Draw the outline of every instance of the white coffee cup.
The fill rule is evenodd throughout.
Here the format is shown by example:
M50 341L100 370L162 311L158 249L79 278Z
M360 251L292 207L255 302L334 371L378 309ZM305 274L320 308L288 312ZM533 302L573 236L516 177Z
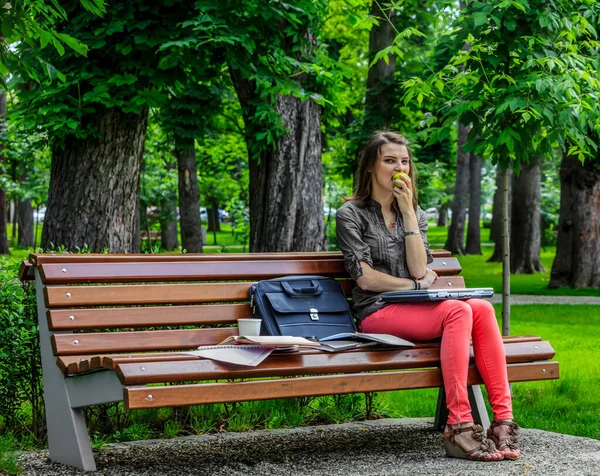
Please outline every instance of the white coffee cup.
M260 331L261 327L262 319L250 318L243 318L237 320L238 324L238 331L240 336L256 336L260 335Z

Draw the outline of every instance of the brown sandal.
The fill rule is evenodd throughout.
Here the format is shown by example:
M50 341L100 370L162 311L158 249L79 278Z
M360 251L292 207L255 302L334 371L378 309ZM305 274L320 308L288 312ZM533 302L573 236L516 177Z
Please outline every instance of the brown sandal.
M468 427L451 429L448 431L444 432L442 436L447 456L455 458L459 458L477 461L499 461L503 459L502 453L497 450L493 441L486 437L483 427L480 425L473 425ZM480 446L470 450L466 450L461 444L456 441L456 435L465 432L472 432L473 439L480 442Z
M498 421L493 421L489 428L488 427L487 435L495 444L498 449L503 455L505 459L516 460L520 457L520 449L518 443L518 435L519 425L511 420L502 420ZM508 430L509 436L504 438L498 438L494 433L494 429L500 426L507 426Z

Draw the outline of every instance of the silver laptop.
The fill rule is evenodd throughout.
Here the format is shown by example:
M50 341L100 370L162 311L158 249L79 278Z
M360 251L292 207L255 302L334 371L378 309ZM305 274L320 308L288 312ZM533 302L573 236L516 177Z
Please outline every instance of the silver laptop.
M418 290L398 291L384 292L381 296L381 300L388 303L407 302L420 302L437 301L451 299L459 299L463 300L475 298L481 298L485 299L493 297L494 292L493 288L458 288L454 289L436 289Z

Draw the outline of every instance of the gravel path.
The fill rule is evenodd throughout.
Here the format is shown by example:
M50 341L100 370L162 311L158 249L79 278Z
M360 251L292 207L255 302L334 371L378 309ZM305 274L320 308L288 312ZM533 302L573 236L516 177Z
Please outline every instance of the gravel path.
M515 462L482 463L447 458L444 454L439 433L432 430L432 419L385 419L374 421L301 428L240 433L227 433L113 445L95 452L98 472L86 473L49 462L45 452L25 453L19 459L24 470L23 475L35 476L94 475L133 476L244 475L294 476L315 475L472 475L561 475L600 476L600 441L524 428L521 433L522 458Z

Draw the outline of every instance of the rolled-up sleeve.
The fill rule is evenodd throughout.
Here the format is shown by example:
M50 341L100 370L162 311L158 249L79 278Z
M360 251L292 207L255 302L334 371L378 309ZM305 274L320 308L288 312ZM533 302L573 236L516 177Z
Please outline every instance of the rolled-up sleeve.
M352 208L348 207L341 207L336 214L336 227L337 243L343 254L344 258L345 269L354 280L363 274L362 267L360 263L362 260L373 267L373 263L369 246L364 242L358 216Z
M423 210L419 208L418 211L418 224L422 239L425 247L425 251L427 256L427 262L428 264L432 262L433 258L427 236L428 228L427 214Z

